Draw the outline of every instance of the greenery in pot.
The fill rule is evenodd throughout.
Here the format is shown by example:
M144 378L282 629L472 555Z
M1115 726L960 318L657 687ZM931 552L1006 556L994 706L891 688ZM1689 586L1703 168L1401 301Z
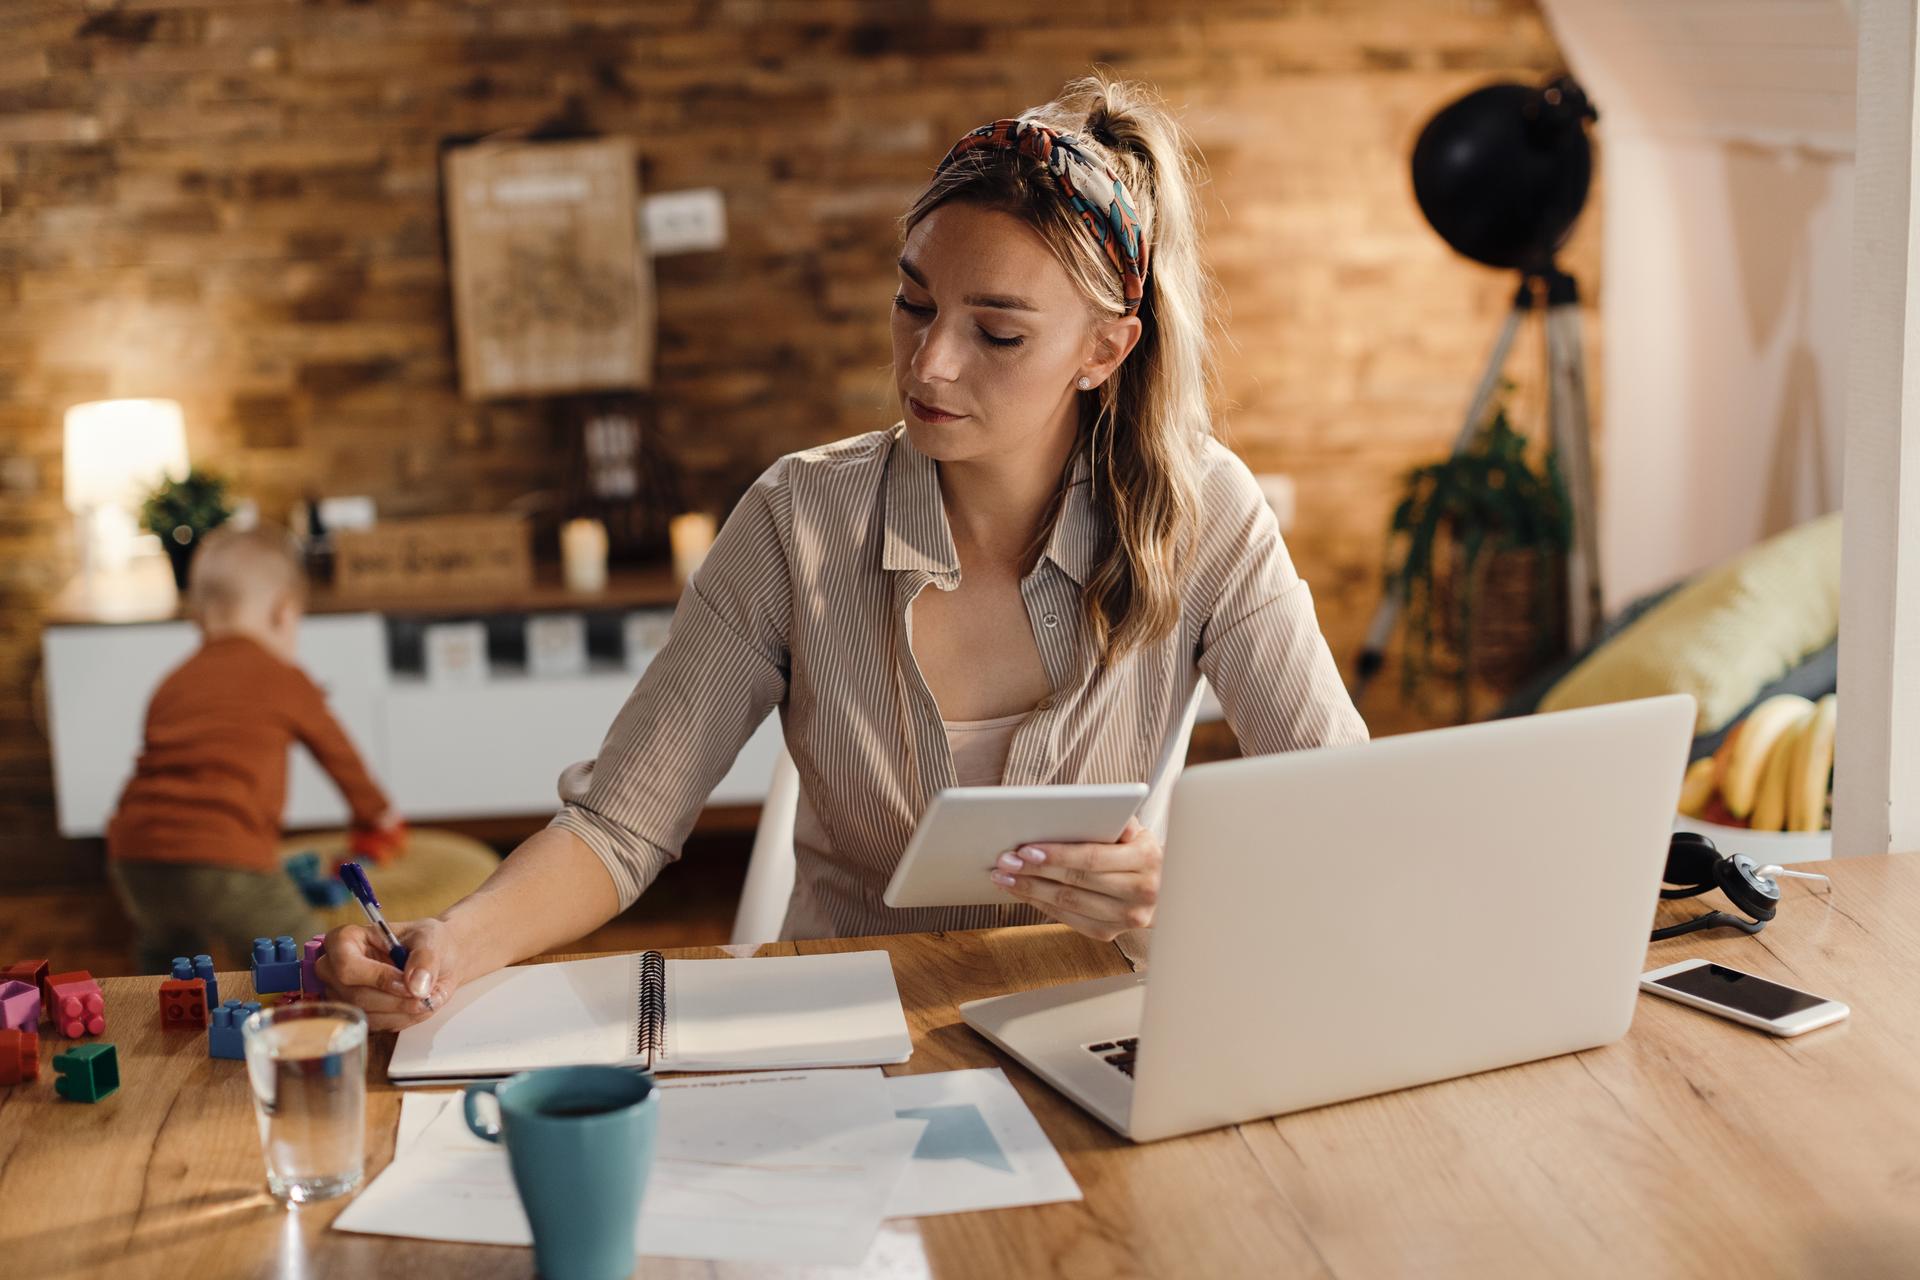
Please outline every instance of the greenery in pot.
M184 591L193 552L204 535L225 522L234 513L227 496L228 482L225 477L195 468L182 479L167 478L145 499L141 514L143 527L157 535L169 554L177 587Z
M1549 449L1539 470L1528 464L1525 438L1513 430L1502 400L1467 450L1413 470L1390 522L1390 550L1404 548L1396 568L1388 569L1385 588L1401 602L1403 631L1402 692L1412 698L1421 678L1434 670L1435 637L1445 635L1455 638L1459 659L1453 672L1458 684L1462 720L1470 713L1476 619L1484 582L1483 558L1494 552L1533 552L1538 571L1532 598L1536 655L1543 658L1558 632L1558 594L1548 587L1572 545L1572 509L1554 451Z

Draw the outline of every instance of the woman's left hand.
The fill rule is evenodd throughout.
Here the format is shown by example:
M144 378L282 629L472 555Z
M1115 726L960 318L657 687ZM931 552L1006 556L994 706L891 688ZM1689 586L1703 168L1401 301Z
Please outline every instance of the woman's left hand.
M1005 894L1035 906L1049 916L1092 938L1109 942L1125 930L1151 926L1159 891L1163 854L1160 841L1134 818L1115 843L1033 843L1001 855L990 876Z

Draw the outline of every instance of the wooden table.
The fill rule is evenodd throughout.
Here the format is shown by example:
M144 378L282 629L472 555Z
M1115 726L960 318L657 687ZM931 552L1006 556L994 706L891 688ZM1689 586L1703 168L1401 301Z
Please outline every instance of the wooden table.
M863 1274L969 1276L1591 1275L1911 1275L1920 1270L1920 855L1835 861L1831 899L1793 882L1781 918L1758 938L1682 938L1651 947L1648 967L1700 954L1852 1002L1850 1020L1784 1041L1647 997L1626 1040L1598 1050L1140 1148L1123 1143L968 1031L953 1010L960 1000L1126 970L1123 952L1053 927L799 944L801 952L883 946L891 952L916 1044L907 1072L1003 1065L1080 1182L1085 1202L887 1224ZM57 1041L43 1043L41 1083L0 1091L0 1273L39 1280L67 1276L528 1277L531 1251L374 1238L328 1230L343 1200L287 1213L268 1200L243 1064L207 1058L201 1036L158 1031L154 977L104 983L124 1084L97 1106L59 1101L46 1078ZM379 1083L370 1088L369 1176L391 1158L399 1092ZM645 1259L644 1277L756 1275L765 1269ZM376 1037L373 1075L382 1079L389 1037ZM240 994L246 979L229 975L222 994Z

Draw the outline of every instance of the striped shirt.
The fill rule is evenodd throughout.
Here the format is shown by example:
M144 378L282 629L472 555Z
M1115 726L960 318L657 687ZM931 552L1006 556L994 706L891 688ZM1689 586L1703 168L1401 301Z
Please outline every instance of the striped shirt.
M560 778L561 809L551 823L580 837L605 863L625 908L676 858L707 797L766 714L776 709L823 847L800 848L784 937L849 936L1032 923L1046 918L1028 904L906 909L886 907L881 896L923 810L956 779L944 723L911 651L907 611L924 587L952 590L961 576L933 461L915 449L899 426L782 457L742 497L681 597L667 642L640 678L593 760L572 766ZM1367 735L1316 622L1308 585L1296 573L1262 493L1245 464L1215 440L1203 455L1200 534L1177 625L1160 641L1101 666L1084 625L1082 590L1109 539L1108 522L1091 501L1087 459L1079 457L1046 547L1019 587L1052 691L1019 726L1007 754L1004 783L1016 785L1145 781L1201 674L1209 680L1244 751L1259 754L1365 741Z

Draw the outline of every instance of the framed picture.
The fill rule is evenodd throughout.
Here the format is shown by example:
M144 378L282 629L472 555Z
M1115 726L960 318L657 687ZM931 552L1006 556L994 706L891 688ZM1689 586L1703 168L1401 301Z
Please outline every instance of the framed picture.
M461 393L471 399L644 388L650 384L654 344L652 280L638 225L638 180L632 139L491 140L448 150L443 162Z

